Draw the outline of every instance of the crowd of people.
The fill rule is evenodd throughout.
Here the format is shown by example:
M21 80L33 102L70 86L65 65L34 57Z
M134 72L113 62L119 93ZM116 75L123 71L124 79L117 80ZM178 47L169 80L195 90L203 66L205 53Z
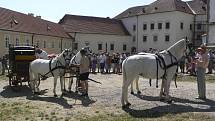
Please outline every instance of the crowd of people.
M111 73L118 74L122 72L122 68L121 67L123 66L121 66L124 59L128 57L130 55L127 53L112 53L114 54L107 53L103 52L105 53L97 54L93 53L92 56L89 57L90 63L90 72L95 73L109 74Z
M185 55L183 56L179 62L180 72L184 74L188 74L194 76L196 76L197 72L197 62L199 54L200 51L201 53L202 49L201 47L200 47L196 49L195 54L194 54L191 56L186 57ZM208 64L206 68L206 72L207 70L206 74L213 74L213 72L215 69L215 51L209 50L208 51L206 50L208 60Z

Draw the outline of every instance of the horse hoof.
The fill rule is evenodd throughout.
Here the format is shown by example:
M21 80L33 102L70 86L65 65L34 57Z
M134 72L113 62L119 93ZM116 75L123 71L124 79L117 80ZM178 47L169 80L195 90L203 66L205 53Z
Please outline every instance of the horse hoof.
M132 90L131 94L133 95L134 93Z
M129 103L127 103L126 106L128 107L132 104Z
M169 104L173 103L172 102L171 98L170 100L167 100L168 105Z
M65 93L62 93L61 96L62 97L66 95Z
M39 95L41 93L37 92L34 92L35 95Z
M166 100L163 98L158 99L162 102L164 102Z
M123 109L129 108L126 106L128 105L123 105L122 108Z
M57 97L56 93L54 96L55 97Z
M122 106L123 109L130 108L128 107L132 104L128 103L127 104Z
M141 94L141 91L138 91L137 94Z

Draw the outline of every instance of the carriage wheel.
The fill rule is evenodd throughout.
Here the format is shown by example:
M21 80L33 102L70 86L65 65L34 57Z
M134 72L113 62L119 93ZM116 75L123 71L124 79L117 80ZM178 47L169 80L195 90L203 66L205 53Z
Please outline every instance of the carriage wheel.
M17 77L18 76L9 75L9 85L12 90L16 92L19 92L21 89L22 84L20 83Z

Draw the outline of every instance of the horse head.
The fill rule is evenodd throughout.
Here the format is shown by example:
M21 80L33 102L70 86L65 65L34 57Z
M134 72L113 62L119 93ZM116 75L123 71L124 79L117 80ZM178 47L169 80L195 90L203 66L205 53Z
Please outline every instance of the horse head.
M186 37L185 41L186 39L186 46L185 55L186 57L190 56L194 53L195 54L193 47L193 45Z
M69 65L70 61L75 54L76 53L72 53L74 52L70 49L65 49L62 53L63 56L66 63L66 66Z
M92 54L92 50L87 46L85 47L83 47L80 51L82 54L87 56Z
M88 46L81 48L81 50L74 56L72 58L70 62L70 65L79 65L80 63L80 62L82 55L87 55L85 56L91 55L92 51Z

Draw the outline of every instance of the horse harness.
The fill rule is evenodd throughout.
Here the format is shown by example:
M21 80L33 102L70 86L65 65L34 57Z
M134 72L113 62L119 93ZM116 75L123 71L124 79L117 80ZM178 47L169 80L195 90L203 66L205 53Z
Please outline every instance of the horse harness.
M159 53L156 53L153 55L156 59L157 70L156 71L157 78L156 79L156 88L158 88L158 81L159 77L158 76L158 72L159 70L158 69L160 65L160 68L164 70L164 74L160 77L162 77L162 79L166 79L166 75L167 77L166 73L167 69L173 67L173 66L177 66L176 72L174 76L175 80L175 84L177 88L176 81L177 74L176 74L178 70L178 61L176 57L169 51L167 51L168 55L169 55L171 60L171 64L169 64L167 65L164 59L163 54ZM151 87L151 78L149 81ZM148 55L146 54L138 54L141 55Z
M49 62L49 72L48 72L45 74L44 75L40 74L42 77L41 79L44 80L48 78L47 76L50 72L54 78L54 76L53 71L57 69L64 69L62 76L63 74L64 76L66 67L67 66L63 65L58 59L57 61L54 68L53 69L51 64L53 59L52 58ZM65 61L66 63L65 55L63 55Z

